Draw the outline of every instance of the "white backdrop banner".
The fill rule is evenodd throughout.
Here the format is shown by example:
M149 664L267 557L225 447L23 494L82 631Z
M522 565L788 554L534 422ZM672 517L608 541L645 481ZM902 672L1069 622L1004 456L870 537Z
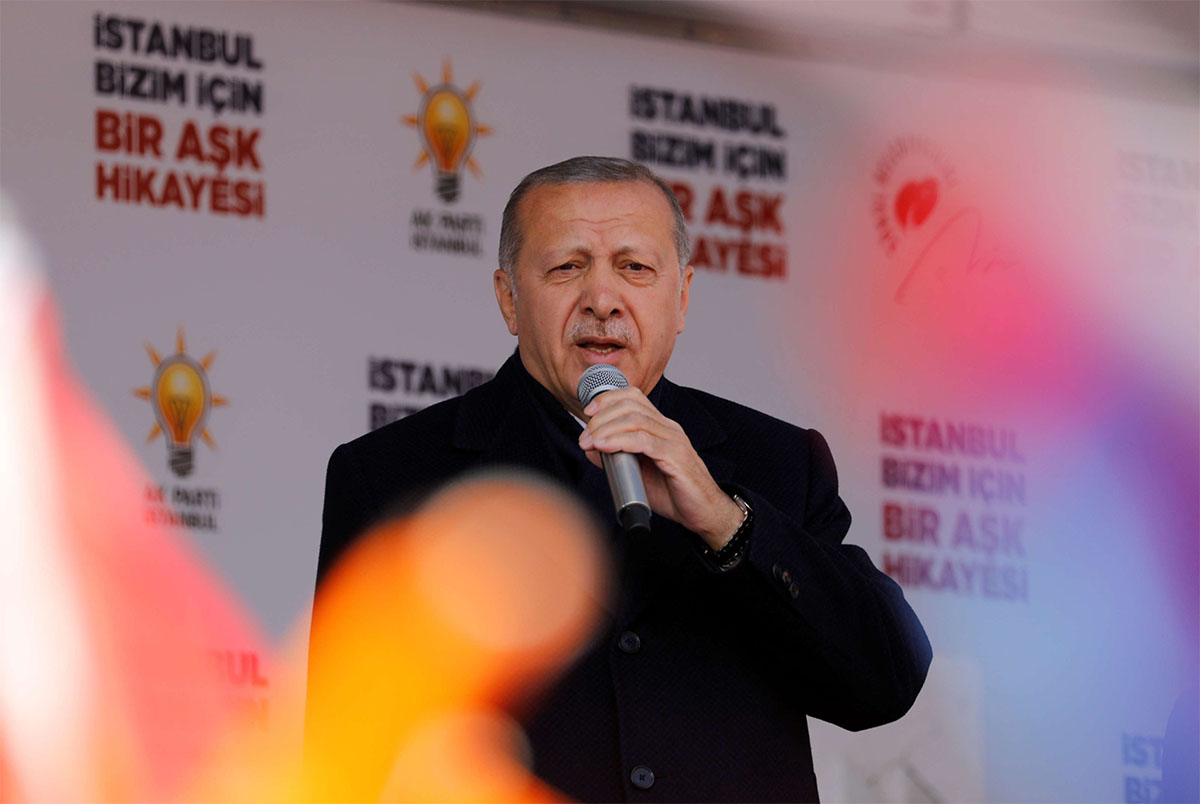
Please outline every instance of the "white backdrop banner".
M827 435L855 523L849 538L902 585L929 632L937 658L916 709L897 724L858 735L813 722L817 775L826 800L1157 800L1164 722L1195 658L1198 406L1198 110L1053 89L1037 75L987 84L929 71L903 75L405 4L3 3L0 153L3 184L45 256L72 355L87 383L156 478L144 491L145 516L179 523L275 636L305 624L313 595L325 462L336 444L486 381L514 348L494 303L491 283L502 207L512 186L530 170L581 153L640 159L674 185L694 238L692 309L667 374ZM254 656L227 656L231 671L266 700L271 678ZM187 411L167 403L165 387L195 400Z

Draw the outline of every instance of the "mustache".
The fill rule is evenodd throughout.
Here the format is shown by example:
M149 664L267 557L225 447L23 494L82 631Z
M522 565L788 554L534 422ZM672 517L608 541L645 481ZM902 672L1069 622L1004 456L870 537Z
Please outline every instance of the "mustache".
M574 343L590 339L602 339L614 341L621 346L628 347L633 339L633 332L631 327L621 319L611 318L602 321L595 319L577 321L568 326L567 335L569 342Z

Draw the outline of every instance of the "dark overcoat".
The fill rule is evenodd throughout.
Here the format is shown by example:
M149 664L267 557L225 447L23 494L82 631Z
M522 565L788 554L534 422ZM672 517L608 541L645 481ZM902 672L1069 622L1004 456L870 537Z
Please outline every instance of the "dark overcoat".
M908 711L922 685L931 659L930 643L897 584L875 567L863 549L843 542L852 519L838 492L834 463L823 436L702 391L678 386L663 378L654 397L662 414L681 425L717 483L743 496L755 513L748 550L739 566L722 573L702 554L697 537L670 520L654 516L652 535L615 550L620 583L611 617L598 641L564 674L537 708L520 714L532 746L536 773L574 798L587 801L817 801L806 717L812 716L855 731L893 721ZM417 501L423 493L474 468L516 466L550 474L562 472L516 354L490 382L336 448L329 463L317 580L371 522Z

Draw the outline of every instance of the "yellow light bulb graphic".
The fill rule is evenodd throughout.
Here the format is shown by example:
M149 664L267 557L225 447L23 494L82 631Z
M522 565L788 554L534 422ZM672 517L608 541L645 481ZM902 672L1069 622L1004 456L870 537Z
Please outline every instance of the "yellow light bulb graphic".
M165 432L168 437L168 463L174 474L184 477L193 471L193 443L197 436L213 449L216 445L204 424L211 407L227 405L228 401L224 396L211 394L207 374L217 354L212 350L198 362L187 355L184 333L181 327L176 338L176 353L164 360L153 346L146 344L146 351L155 368L152 385L133 389L134 395L153 404L157 421L147 439L147 444Z
M456 200L459 192L459 172L474 140L474 130L466 100L454 87L442 86L431 91L427 96L421 115L421 132L425 146L433 156L437 170L436 191L443 200L449 202Z
M155 409L160 427L169 435L169 465L176 474L183 476L190 474L193 467L193 441L207 414L212 401L203 372L197 364L185 355L175 355L161 362L153 384Z
M424 123L423 132L427 143L433 151L439 170L450 172L459 170L471 139L470 115L465 100L453 88L442 88L433 92L427 103L423 118Z
M480 82L476 81L463 91L454 84L450 63L446 61L443 67L441 82L433 87L420 75L414 74L413 78L422 99L418 114L402 116L402 122L418 129L423 149L414 167L418 168L431 161L435 164L435 192L446 203L456 201L459 195L461 170L465 165L478 177L481 173L471 154L476 138L492 133L488 126L480 124L473 115L471 103L480 88Z

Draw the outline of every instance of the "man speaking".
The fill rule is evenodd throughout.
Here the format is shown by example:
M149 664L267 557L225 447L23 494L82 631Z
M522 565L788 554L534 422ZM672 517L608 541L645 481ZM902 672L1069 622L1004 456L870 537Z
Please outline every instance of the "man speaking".
M500 312L518 347L490 382L346 444L334 451L328 470L318 581L359 532L390 508L472 468L507 465L534 469L564 482L611 528L611 547L619 582L616 602L602 635L523 719L538 776L583 801L817 801L806 715L856 730L891 722L908 711L922 685L932 655L927 637L897 585L874 567L863 549L842 543L852 518L838 495L836 472L823 437L705 392L676 386L663 376L678 334L684 330L693 273L682 212L670 189L642 165L618 159L581 156L535 171L515 188L504 211L494 288ZM620 528L601 455L619 453L635 456L651 515L649 531ZM581 375L597 363L615 367L629 385L600 392L585 407L577 393Z

